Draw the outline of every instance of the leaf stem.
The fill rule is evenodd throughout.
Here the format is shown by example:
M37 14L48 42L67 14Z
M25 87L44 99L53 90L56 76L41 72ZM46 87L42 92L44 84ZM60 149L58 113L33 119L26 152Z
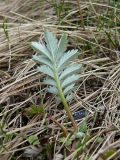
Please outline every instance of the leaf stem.
M71 121L73 125L74 131L77 132L78 128L76 123L70 110L70 107L69 107L65 97L62 90L60 82L58 75L58 73L56 65L55 66L54 70L55 72L55 77L56 83L59 93L61 100L64 106L64 110L65 109L67 113L69 118Z

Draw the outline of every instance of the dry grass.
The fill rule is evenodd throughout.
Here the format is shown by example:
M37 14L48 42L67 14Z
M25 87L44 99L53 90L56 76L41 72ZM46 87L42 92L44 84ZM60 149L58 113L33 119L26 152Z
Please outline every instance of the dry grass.
M52 0L44 1L34 0L36 1L26 0L8 0L0 2L0 79L0 160L13 160L34 159L37 155L37 159L42 160L46 159L51 160L63 160L61 159L70 160L75 159L76 154L80 160L118 160L120 156L120 134L119 130L120 122L120 71L119 48L120 19L119 15L120 11L120 5L117 1L115 5L113 1L101 2L93 0L81 2L80 0L72 1L61 0L61 2ZM40 82L44 75L39 74L36 70L35 64L31 59L34 53L30 46L31 41L43 41L43 34L45 29L48 29L53 32L58 36L65 32L69 35L69 44L68 48L78 48L81 54L77 60L78 62L83 64L84 68L82 72L78 87L75 93L75 98L70 107L73 113L82 109L85 109L89 114L81 120L78 120L78 125L81 126L82 122L86 121L88 126L85 136L82 140L75 140L71 145L66 146L65 141L62 145L61 141L62 133L60 129L56 124L49 120L49 116L54 116L60 123L67 127L70 132L72 130L70 122L67 118L62 106L57 106L54 101L54 97L46 92L45 86L42 86ZM37 135L40 143L34 146L30 145L27 138L31 135ZM31 108L34 107L44 107L44 113L34 115L30 116ZM68 141L69 137L65 139Z

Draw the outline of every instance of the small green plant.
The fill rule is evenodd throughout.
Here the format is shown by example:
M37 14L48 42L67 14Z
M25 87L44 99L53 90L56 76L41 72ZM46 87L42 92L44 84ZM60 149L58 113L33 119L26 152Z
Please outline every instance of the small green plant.
M27 138L28 142L32 145L38 145L39 144L39 140L37 136L36 135L32 135Z
M73 92L75 86L75 82L79 80L79 77L78 72L79 72L82 65L80 64L71 64L70 61L74 59L76 56L79 50L75 49L65 52L66 51L68 40L67 42L67 37L64 33L61 37L59 41L59 42L53 34L53 33L46 31L45 34L45 39L46 45L40 43L34 42L32 42L32 48L39 54L33 56L33 60L37 62L38 66L37 70L40 72L41 72L48 76L44 79L43 83L49 86L47 89L48 91L49 92L56 95L56 100L63 103L65 109L68 115L68 116L72 123L75 131L77 131L77 125L73 117L69 107L68 102L73 98L72 94L72 90Z
M30 107L26 109L26 112L29 117L32 117L36 115L42 115L46 112L45 111L43 106L39 106L37 107L33 105L33 106Z

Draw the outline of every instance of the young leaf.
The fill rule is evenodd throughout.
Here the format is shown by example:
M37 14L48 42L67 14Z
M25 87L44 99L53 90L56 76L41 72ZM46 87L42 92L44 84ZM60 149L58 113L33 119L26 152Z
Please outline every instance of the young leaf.
M43 83L47 85L56 86L56 81L52 79L48 78L44 80Z
M47 47L51 53L54 59L55 55L55 52L58 48L57 42L58 44L58 42L55 36L50 32L46 31L45 34L45 38L47 45Z
M64 33L59 41L58 45L58 49L57 53L59 57L61 57L65 50L66 50L68 41L67 42L67 37Z
M58 90L54 85L53 87L49 87L48 90L48 92L53 94L58 95L59 93L58 94Z
M37 70L53 78L54 78L54 72L50 69L51 68L45 65L41 65L43 66L38 67Z
M77 75L73 74L75 75L72 75L68 77L63 81L61 85L62 87L63 88L64 88L71 84L76 82L79 78L81 76Z
M40 53L42 54L33 56L33 60L37 62L39 66L37 70L45 74L49 77L52 77L47 79L45 79L43 83L52 87L48 89L49 92L54 94L54 93L58 95L59 91L62 89L65 97L66 96L69 95L70 92L74 89L75 83L79 78L79 76L75 73L79 72L82 65L78 64L69 65L70 60L76 56L78 50L72 50L65 53L65 51L67 47L67 37L64 33L61 37L59 41L58 43L58 41L54 35L50 32L46 31L45 34L46 46L43 45L39 43L33 42L32 45L33 48ZM58 76L58 80L56 81L55 75L57 75ZM60 85L58 88L57 84L61 84ZM66 64L68 64L68 68L66 65ZM65 65L66 67L64 70ZM59 88L60 86L61 88L61 89ZM57 70L54 69L56 68ZM46 47L47 45L47 49ZM58 81L60 82L57 82Z
M33 55L33 60L37 62L39 64L43 64L48 66L52 69L53 68L53 64L52 63L49 59L44 56L40 55L40 56Z
M66 97L67 102L69 102L73 99L73 95L72 94L68 94Z
M52 58L49 51L48 50L44 45L36 42L32 42L32 44L31 45L34 50L39 53L44 55L51 60L52 60Z
M39 144L39 140L37 136L36 135L32 135L27 138L28 142L32 145L38 145Z
M60 80L66 78L64 77L68 77L68 76L77 72L81 70L79 69L83 66L80 64L74 64L64 70L60 76Z
M75 85L75 83L72 84L66 87L63 91L64 95L68 94L74 87Z
M77 55L75 54L79 51L77 50L73 50L69 51L62 56L58 65L58 69L61 70L65 65L66 63L67 65L69 61Z
M55 99L60 99L63 104L65 109L68 114L68 116L72 123L75 131L77 131L77 126L75 122L67 102L68 101L72 100L73 96L71 93L75 87L75 83L79 78L79 76L77 74L81 67L81 65L77 64L73 65L69 65L71 60L73 60L77 54L78 50L76 49L75 51L74 49L65 53L65 51L67 47L67 37L64 33L58 43L57 39L56 38L52 33L47 31L46 33L45 31L45 36L46 46L43 45L35 42L32 43L32 46L34 50L41 54L41 55L36 57L35 55L33 58L33 60L37 61L39 68L38 66L38 71L39 71L47 75L48 79L44 80L43 83L49 85L48 92L52 93L56 95ZM42 64L42 66L39 65Z

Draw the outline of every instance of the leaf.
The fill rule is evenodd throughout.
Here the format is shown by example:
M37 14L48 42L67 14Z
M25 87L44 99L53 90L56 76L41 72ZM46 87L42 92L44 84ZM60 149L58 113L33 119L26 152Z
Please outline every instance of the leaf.
M67 64L70 60L71 59L75 57L77 52L79 51L77 50L72 50L70 51L69 51L62 56L58 65L58 69L60 70L65 66L63 65Z
M48 58L46 58L43 56L42 55L40 56L36 55L38 56L34 55L33 56L33 60L40 64L40 63L48 66L52 69L53 68L53 64L52 63Z
M86 121L85 121L80 125L79 130L81 132L86 133L88 129L88 127Z
M44 45L36 42L32 42L32 44L31 45L34 50L38 53L42 54L48 58L52 61L52 58L49 51L48 50Z
M48 78L49 79L46 79L42 82L47 85L56 86L56 81L52 79Z
M50 69L51 68L45 65L41 65L43 66L38 67L37 70L53 78L54 78L54 72Z
M38 145L39 144L39 140L37 136L36 135L32 135L27 138L28 142L32 145Z
M70 85L65 88L63 92L64 92L64 95L68 94L74 87L75 85L75 83L74 83Z
M57 56L60 58L66 49L67 47L67 43L68 43L66 34L62 34L60 41L59 39L58 47Z
M69 102L73 99L73 95L72 94L68 94L66 97L66 101Z
M76 82L80 77L79 75L74 75L76 74L72 75L68 77L63 81L61 85L62 87L63 88L64 88L71 84Z
M50 87L46 90L48 90L48 92L53 94L58 95L58 89L54 86L52 87Z
M55 57L55 53L58 48L58 44L57 46L58 41L55 36L54 36L52 32L50 32L46 31L45 34L45 40L47 44L47 47L52 54L53 58Z
M36 61L39 66L38 69L39 72L43 72L42 73L47 75L47 77L48 78L44 79L43 84L49 85L48 92L49 92L56 95L56 99L58 98L59 102L60 100L61 102L60 95L64 94L65 95L62 95L66 97L66 101L69 101L73 99L73 96L71 92L75 89L75 83L78 79L79 81L79 76L76 74L79 72L82 65L78 64L75 64L69 65L71 60L77 56L77 49L73 50L75 49L69 51L65 53L65 51L67 47L67 35L63 33L59 41L59 43L53 33L47 31L46 30L45 35L46 46L39 43L34 42L32 43L32 47L39 53L42 55L37 55L33 56L33 60ZM58 92L62 92L63 90L63 94ZM60 84L62 85L57 85Z
M60 76L60 78L59 76L60 80L64 78L69 76L70 75L79 71L81 70L79 69L83 66L80 64L74 64L64 70Z
M55 97L56 103L58 106L61 102L61 98L58 96Z
M68 94L67 96L66 94L66 100L67 102L71 102L72 98L73 100L73 95L72 94ZM58 97L55 97L57 105L61 103L61 98L57 96Z

